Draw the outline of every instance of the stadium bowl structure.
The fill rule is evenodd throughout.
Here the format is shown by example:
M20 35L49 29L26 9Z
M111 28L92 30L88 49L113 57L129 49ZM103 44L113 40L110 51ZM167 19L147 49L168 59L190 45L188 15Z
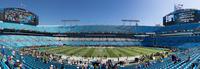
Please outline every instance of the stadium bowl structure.
M24 64L22 65L17 65L23 67L23 69L41 69L56 68L75 69L84 67L93 68L100 68L105 69L106 67L112 69L133 69L137 68L142 69L160 69L164 68L169 69L194 68L198 68L199 60L200 56L199 52L200 40L200 23L196 21L186 22L181 22L171 21L165 20L165 26L139 26L109 25L89 25L67 26L55 26L51 27L41 26L36 26L38 22L37 16L31 12L23 11L25 9L21 9L21 11L12 10L7 14L1 14L6 12L4 8L4 11L0 11L0 37L1 55L4 58L1 63L1 67L5 69L7 68L11 68L16 65L9 63L8 59L13 62ZM21 16L20 12L21 13L27 13L32 14L34 19L26 20L12 21L21 18L16 18L11 16L12 19L5 19L5 15L13 14L11 15ZM194 11L199 14L200 14L198 10L190 10L179 10L164 17L165 19L170 15L177 15L174 13L179 13L188 14L186 12ZM172 61L171 56L175 56L176 60Z

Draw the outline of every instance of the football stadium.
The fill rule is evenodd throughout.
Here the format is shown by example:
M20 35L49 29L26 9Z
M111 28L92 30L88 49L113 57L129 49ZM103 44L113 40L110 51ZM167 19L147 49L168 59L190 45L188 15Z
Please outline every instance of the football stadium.
M200 67L200 10L196 9L179 9L172 12L163 17L163 26L141 26L137 24L133 26L121 25L87 25L65 26L39 26L39 16L33 12L22 8L2 8L0 11L0 42L1 52L0 57L1 61L0 65L1 69L66 69L199 69ZM125 21L138 21L136 20L122 20Z

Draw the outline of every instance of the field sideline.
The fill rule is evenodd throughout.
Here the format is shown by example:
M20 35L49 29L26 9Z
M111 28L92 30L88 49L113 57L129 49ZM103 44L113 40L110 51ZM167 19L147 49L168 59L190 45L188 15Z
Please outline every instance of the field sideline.
M61 47L43 47L38 49L41 51L45 51L50 53L61 54L69 56L76 56L91 57L125 57L144 55L148 55L153 53L162 52L167 49L162 49L147 47L75 47L67 46L63 46Z

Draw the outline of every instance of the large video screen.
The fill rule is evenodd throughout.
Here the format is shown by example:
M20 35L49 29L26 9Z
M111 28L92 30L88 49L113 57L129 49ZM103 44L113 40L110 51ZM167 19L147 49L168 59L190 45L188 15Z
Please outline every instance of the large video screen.
M168 15L167 17L166 15L166 19L167 21L165 22L170 22L174 21L174 15Z
M195 21L196 14L195 16L195 11L185 10L185 11L175 14L176 18L176 22L181 23L181 22L184 23L191 22L195 22L196 20Z
M175 16L173 15L168 15L164 17L163 20L164 25L173 25L175 22Z
M176 24L191 23L195 23L200 21L199 15L200 15L197 10L191 10L187 9L189 10L185 9L187 10L180 10L168 15L163 18L164 25L171 25Z
M27 11L23 9L17 8L8 8L4 9L4 21L9 22L13 22L25 24L36 25L38 24L38 17L34 14L31 12Z

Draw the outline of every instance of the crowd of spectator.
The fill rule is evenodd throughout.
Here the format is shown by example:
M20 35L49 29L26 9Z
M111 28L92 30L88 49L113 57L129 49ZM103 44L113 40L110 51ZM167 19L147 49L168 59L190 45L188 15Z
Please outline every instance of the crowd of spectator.
M39 51L38 48L32 47L27 48L23 48L19 50L5 49L3 46L1 49L1 54L0 54L2 57L0 59L1 61L5 60L5 64L10 68L17 68L22 69L23 67L23 62L24 60L22 59L24 55L32 55L30 56L37 58L32 60L37 61L41 61L46 64L49 63L58 63L62 66L60 67L59 67L56 65L50 65L48 69L65 69L65 65L76 65L77 67L77 69L118 69L120 67L124 67L126 63L126 61L122 61L114 62L111 60L107 60L106 63L104 63L100 60L95 61L91 61L85 62L81 60L70 60L62 58L62 56L47 52L43 51L44 52ZM155 62L151 62L151 60L156 60L156 59L162 62L164 58L168 57L168 52L164 52L166 53L156 53L149 55L144 55L139 58L135 58L135 61L131 63L137 64L136 68L143 68L143 67L147 68L153 64ZM174 63L182 61L174 54L172 56L171 54L171 59ZM5 54L5 50L9 50L11 51L11 55ZM16 53L17 51L19 56L20 54L20 58L16 59ZM190 61L190 55L188 58L188 61ZM159 57L158 59L155 57ZM193 65L195 65L194 63Z
M124 62L120 61L116 63L114 63L110 60L109 60L105 63L101 63L101 61L85 62L84 62L81 60L73 60L69 61L68 59L63 59L62 56L57 55L46 52L41 52L37 50L34 48L24 48L23 50L22 48L20 52L24 55L33 55L31 56L38 58L34 61L38 61L39 60L43 62L44 63L52 62L59 63L62 65L61 69L62 69L66 68L64 66L65 64L72 65L77 65L77 69L90 69L88 68L93 69L117 69L117 68L119 65L122 66L124 65ZM56 65L52 65L48 68L53 69L51 68L56 69L57 69L57 66Z
M165 58L169 58L169 60L166 60L172 62L174 65L179 63L183 64L188 62L191 61L191 56L187 54L191 53L190 49L181 51L179 51L176 49L173 49L171 50L170 51L176 54L169 54L168 53L162 54L158 54L162 56L160 57L162 58L158 59L158 62L162 62L161 63L165 61L163 61ZM157 63L157 61L150 61L152 62L148 61L146 61L142 63L137 65L136 68L137 69L143 68L147 68ZM193 68L198 66L198 62L194 62L193 64L192 62L191 68L193 69ZM186 56L187 56L187 59L183 59L185 60L181 59L181 56L179 55L180 56L176 55L179 54ZM200 61L199 59L198 61Z
M76 68L85 69L89 69L87 68L96 69L117 69L119 67L123 67L127 64L131 64L137 63L135 64L141 63L145 63L145 66L148 66L150 61L151 60L155 60L157 56L158 57L164 58L167 57L168 53L167 52L163 53L156 53L149 55L144 55L139 58L135 58L135 61L134 62L130 62L126 63L128 62L126 60L122 61L115 62L111 60L107 60L106 62L102 62L102 60L98 60L92 61L89 60L85 62L86 61L80 60L69 60L68 58L66 59L62 58L62 55L56 55L56 54L43 51L44 52L39 51L38 48L32 47L28 47L30 48L25 48L21 49L21 52L25 55L32 55L33 57L37 57L37 61L38 59L45 63L52 62L57 62L61 64L77 65L78 67ZM50 68L52 67L56 68L58 66L52 65L51 64Z
M163 52L165 53L157 53L149 55L145 55L140 58L135 59L137 63L139 63L136 67L136 69L139 68L137 69L144 68L148 68L149 66L154 64L156 62L152 62L155 60L159 60L157 61L163 62L163 59L167 57L168 57L169 53L167 52Z
M1 62L5 62L5 64L9 67L7 68L14 69L22 69L23 67L23 65L21 61L17 59L16 60L16 55L15 50L8 49L4 47L1 47L0 60ZM5 52L7 50L13 51L10 53L10 54ZM6 69L6 68L5 67L5 69Z

